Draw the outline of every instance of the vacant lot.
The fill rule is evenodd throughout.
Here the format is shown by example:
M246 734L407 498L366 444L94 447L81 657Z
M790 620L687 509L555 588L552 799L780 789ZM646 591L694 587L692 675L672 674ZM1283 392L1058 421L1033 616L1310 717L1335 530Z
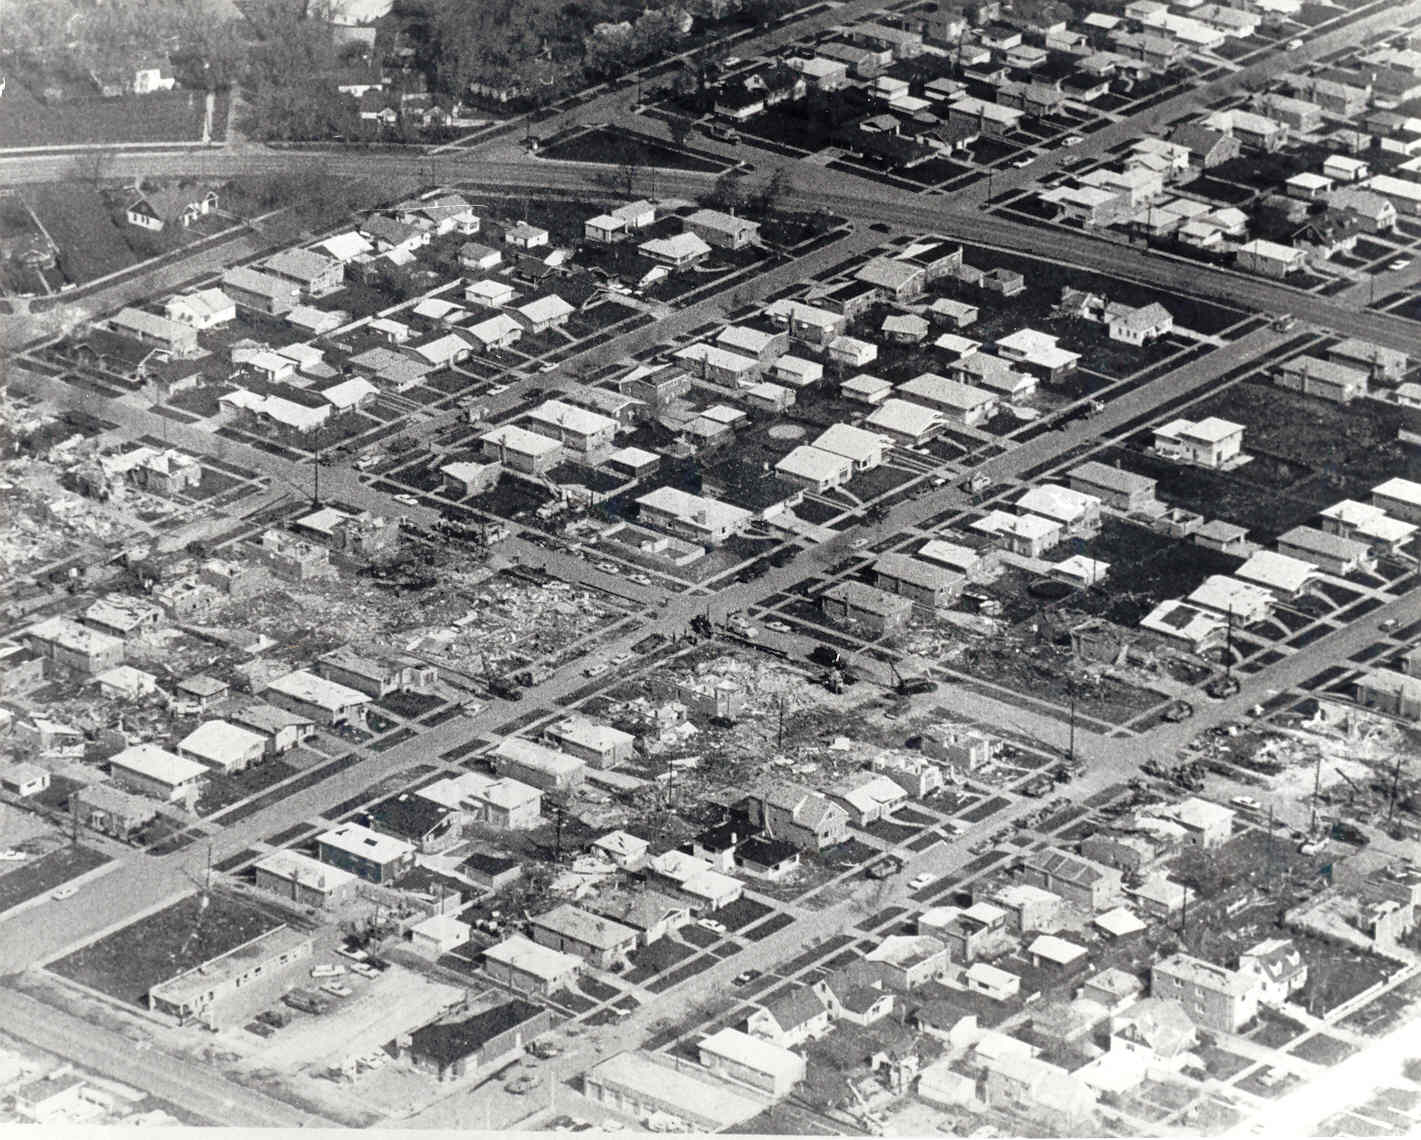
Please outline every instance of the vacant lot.
M101 196L91 187L74 182L43 184L28 190L25 198L58 247L60 268L68 280L81 284L126 268L139 260L113 222ZM5 137L5 127L0 122L0 139ZM8 101L8 92L0 101L0 108Z
M0 913L59 887L63 884L109 861L107 856L84 846L70 846L52 852L32 862L22 865L0 877Z
M282 924L282 918L219 894L212 894L205 908L197 894L122 928L51 964L49 970L126 1002L142 1004L151 987L202 964Z
M728 168L726 162L669 146L651 137L611 128L596 128L544 147L540 152L546 158L567 161L580 161L625 166L651 166L701 172L716 173Z
M37 147L63 144L178 141L200 140L205 110L205 96L201 93L184 91L114 99L87 99L45 104L18 82L10 82L0 103L0 141L7 147Z

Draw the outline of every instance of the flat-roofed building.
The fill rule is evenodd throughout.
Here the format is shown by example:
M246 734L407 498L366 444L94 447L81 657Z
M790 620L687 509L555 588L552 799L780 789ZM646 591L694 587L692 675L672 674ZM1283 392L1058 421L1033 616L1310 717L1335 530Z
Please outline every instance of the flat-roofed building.
M756 1116L767 1108L770 1101L747 1085L727 1083L701 1067L681 1065L663 1055L643 1052L622 1052L603 1060L583 1074L583 1095L605 1108L636 1118L662 1115L682 1120L694 1130L710 1133L722 1131Z
M1055 523L1061 527L1064 534L1080 537L1091 536L1100 530L1100 500L1097 496L1054 484L1043 484L1028 489L1014 504L1018 513L1034 515Z
M281 996L303 970L313 953L313 937L283 924L150 988L146 996L148 1009L175 1018L184 1025L195 1021L214 1031L238 1025Z
M1031 328L1023 328L996 341L997 352L1008 360L1024 364L1042 373L1049 379L1058 379L1078 367L1080 354L1061 348L1058 343L1058 338Z
M527 414L526 421L533 431L556 439L568 449L584 455L611 447L619 424L614 419L560 400L546 400Z
M1242 627L1266 620L1271 616L1276 599L1270 591L1261 586L1224 575L1208 576L1188 597L1189 603L1214 613L1229 616L1237 626Z
M1355 683L1355 699L1362 707L1386 713L1404 720L1415 722L1421 719L1421 677L1410 676L1388 668L1378 668L1359 677Z
M66 617L54 616L24 630L20 636L31 651L56 664L86 674L101 673L124 663L125 645L123 639L84 626Z
M516 779L490 776L482 772L465 772L458 776L442 778L417 790L414 794L438 804L462 819L502 830L522 830L537 827L541 821L541 790Z
M872 568L876 584L879 588L928 606L939 607L949 605L960 596L966 580L964 576L944 567L900 553L888 553L879 557Z
M821 608L827 617L836 622L860 624L878 636L898 631L906 626L911 617L913 603L911 599L893 594L861 582L849 580L835 585L820 595Z
M1256 979L1185 954L1175 954L1151 966L1151 997L1179 1002L1195 1026L1225 1033L1234 1033L1258 1014L1260 989Z
M1215 469L1225 468L1241 456L1244 425L1211 416L1197 422L1177 418L1153 430L1154 450L1163 457Z
M1320 528L1326 532L1366 544L1374 550L1398 551L1412 541L1418 529L1416 525L1392 518L1379 507L1350 500L1343 500L1321 512Z

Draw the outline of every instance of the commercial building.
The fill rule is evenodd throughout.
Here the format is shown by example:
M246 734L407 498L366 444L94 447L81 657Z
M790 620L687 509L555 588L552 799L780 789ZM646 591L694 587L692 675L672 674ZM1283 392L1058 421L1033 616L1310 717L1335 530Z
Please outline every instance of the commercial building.
M708 1071L728 1081L752 1088L777 1100L785 1098L805 1075L806 1062L803 1057L789 1049L730 1027L725 1027L701 1040L697 1046L700 1062Z
M1119 871L1076 856L1054 847L1048 847L1026 855L1023 867L1023 881L1049 891L1093 912L1103 909L1121 891L1122 877Z
M196 1022L216 1031L238 1025L278 998L302 972L313 951L313 939L282 924L212 959L152 987L147 994L147 1008L177 1019L181 1025Z
M524 1055L527 1045L552 1028L552 1013L547 1007L513 999L459 1020L444 1020L427 1025L397 1039L399 1055L419 1071L433 1076L440 1082L460 1080L494 1072Z
M598 1063L583 1075L583 1095L603 1107L635 1118L664 1116L683 1121L693 1130L707 1133L720 1132L760 1114L769 1102L747 1086L728 1084L701 1067L661 1054L641 1052L621 1052Z

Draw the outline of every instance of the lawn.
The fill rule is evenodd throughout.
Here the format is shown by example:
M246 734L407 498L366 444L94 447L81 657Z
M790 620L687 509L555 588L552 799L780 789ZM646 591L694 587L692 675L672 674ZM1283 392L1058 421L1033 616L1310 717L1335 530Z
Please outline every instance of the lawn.
M80 284L128 268L139 260L113 221L101 197L93 188L77 182L42 184L29 189L25 198L60 250L59 266L68 280ZM6 97L0 100L0 110L9 102L8 91ZM6 137L4 124L0 121L0 138Z
M110 861L107 856L84 846L68 846L19 866L0 877L0 913L57 888L63 884Z
M564 161L578 161L627 166L650 166L698 172L717 173L726 169L729 164L713 157L670 146L652 137L613 128L596 128L544 147L538 152L545 158Z
M0 103L0 138L7 147L41 147L61 144L180 141L200 139L205 110L204 93L182 91L112 99L82 99L46 104L35 97L26 87L12 78Z
M284 919L221 894L208 895L205 909L197 894L122 928L51 964L48 968L59 975L129 1003L142 1004L150 988L206 962L282 924Z
M198 802L198 814L204 816L211 815L252 795L265 791L282 780L295 774L296 770L279 761L267 761L248 768L243 771L226 775L214 775L208 782Z

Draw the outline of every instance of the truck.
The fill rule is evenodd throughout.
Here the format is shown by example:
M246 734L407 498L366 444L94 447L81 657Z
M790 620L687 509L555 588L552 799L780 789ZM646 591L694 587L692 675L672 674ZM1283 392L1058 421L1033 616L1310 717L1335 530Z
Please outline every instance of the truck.
M498 698L514 702L521 701L523 697L522 687L512 678L501 678L493 678L488 683L488 688L492 695Z
M318 992L303 988L297 988L284 996L282 1000L286 1005L298 1010L316 1015L320 1015L329 1011L332 1005L330 998Z
M516 683L526 688L530 688L547 680L554 675L554 670L544 665L532 665L515 673L512 678Z

